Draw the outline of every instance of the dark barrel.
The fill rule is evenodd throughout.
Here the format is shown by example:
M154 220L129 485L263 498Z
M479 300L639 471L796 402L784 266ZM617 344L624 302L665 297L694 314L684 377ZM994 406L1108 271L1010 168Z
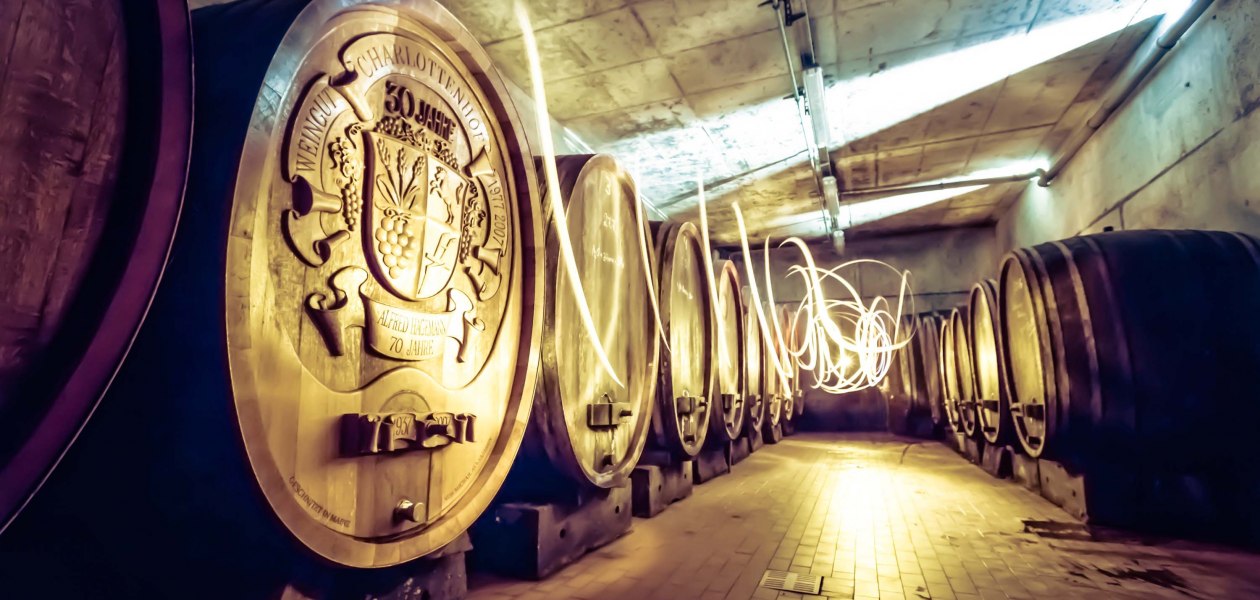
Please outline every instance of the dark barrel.
M1254 304L1260 296L1260 271L1256 239L1242 234L1202 231L1130 231L1077 237L1014 251L1003 261L999 283L999 337L1006 351L1004 365L1010 384L1010 403L1017 435L1029 455L1082 460L1093 452L1140 451L1181 457L1211 455L1250 436L1240 424L1256 413L1255 390L1260 388L1260 322Z
M967 306L954 308L950 315L951 327L951 339L954 350L952 355L955 377L956 403L963 432L970 437L979 437L979 431L976 410L975 382L969 337L970 315Z
M716 267L716 280L718 291L717 334L716 341L717 359L714 364L717 370L717 397L710 423L711 430L710 439L717 442L728 442L737 439L742 433L747 416L746 343L745 318L740 290L740 279L734 263L726 259Z
M659 298L662 322L669 348L663 349L652 424L654 446L682 460L688 460L699 452L707 436L717 384L714 367L716 348L716 318L705 274L704 251L699 231L694 224L666 222L657 226L656 242L659 270Z
M1255 309L1260 293L1260 241L1244 234L1211 231L1124 231L1082 236L1017 250L1005 257L999 277L999 337L1003 345L1016 433L1028 454L1053 459L1099 484L1129 485L1130 503L1090 517L1103 522L1260 543L1260 488L1254 441L1260 406L1255 400L1260 384L1260 315Z
M941 379L939 345L940 347L940 317L932 312L921 316L918 322L918 328L916 332L918 356L922 366L921 372L923 383L922 388L934 428L942 428L948 421L944 405L943 383Z
M321 583L422 557L457 540L497 493L519 449L534 393L541 331L543 225L532 156L505 84L476 40L439 4L426 0L390 2L251 0L196 11L197 124L187 198L165 275L145 325L95 417L36 502L14 525L42 556L40 563L58 582L129 599L184 595L213 598L279 597L285 586L300 581L318 596L330 590Z
M969 298L968 307L971 315L970 342L975 385L977 423L980 431L987 442L996 445L1004 445L1013 442L1013 425L1011 421L1008 387L1002 365L1004 354L996 332L1000 331L996 280L986 279L973 286Z
M771 319L777 319L777 314L774 310L766 311L765 336L763 348L762 375L767 398L765 406L765 417L762 425L763 439L768 443L777 443L781 438L781 426L783 418L783 407L785 403L783 381L775 365L776 357L782 365L786 363L782 355L782 348L777 340ZM754 312L756 308L750 307L750 312Z
M192 50L186 5L178 0L96 0L88 2L31 0L6 3L0 10L7 31L0 61L5 87L0 102L0 268L0 428L0 531L4 530L60 460L93 411L131 345L162 274L178 218L188 164L192 122Z
M907 433L909 419L916 403L919 390L919 374L916 369L918 363L919 339L921 332L915 332L915 317L906 314L899 322L898 336L913 336L906 340L906 344L894 351L891 356L891 364L888 372L880 387L885 397L888 409L888 429L895 433Z
M655 276L655 264L644 264L641 240L651 240L646 221L641 236L636 232L638 195L631 176L609 155L562 156L557 159L558 181L566 211L569 234L585 298L581 304L573 295L560 255L557 222L548 217L544 282L545 304L539 384L522 450L508 484L570 488L547 477L553 469L580 485L608 488L627 483L647 441L655 393L660 339L649 299L648 276ZM602 345L619 380L618 384L596 359L594 347L579 317L580 304L588 306Z
M786 372L787 387L780 392L783 398L782 411L782 419L790 424L797 422L797 417L803 413L803 392L800 386L800 369L795 353L798 349L800 340L795 317L797 313L789 306L779 306L777 313L780 331L783 337L783 344L780 349L781 363Z
M745 316L744 327L744 355L743 368L746 385L746 432L749 437L761 435L769 411L770 397L769 378L766 374L765 364L767 352L764 338L761 331L755 307L751 306L748 299L744 297L743 312Z

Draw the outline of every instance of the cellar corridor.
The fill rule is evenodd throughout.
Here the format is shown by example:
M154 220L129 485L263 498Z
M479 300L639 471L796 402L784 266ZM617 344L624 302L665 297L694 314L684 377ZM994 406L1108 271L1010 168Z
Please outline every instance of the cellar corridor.
M766 447L732 468L732 473L696 488L694 494L653 519L635 519L631 533L540 582L490 579L474 572L470 587L470 600L585 598L603 600L833 598L984 598L1260 598L1260 555L1203 544L1142 538L1115 531L1092 531L1056 506L1010 480L996 480L943 445L882 434L803 433ZM760 585L767 569L823 576L821 596L777 591Z

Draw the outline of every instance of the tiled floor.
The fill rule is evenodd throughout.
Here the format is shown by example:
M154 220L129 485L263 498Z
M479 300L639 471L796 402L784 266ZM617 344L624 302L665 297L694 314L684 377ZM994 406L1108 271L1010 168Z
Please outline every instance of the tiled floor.
M940 444L899 439L886 435L800 434L763 449L735 467L733 473L696 488L694 495L651 520L636 519L632 533L541 582L503 581L473 574L471 600L535 600L568 598L646 600L818 598L1051 598L1058 600L1081 598L1260 598L1260 555L1183 542L1140 542L1114 534L1098 541L1062 510L1012 482L993 479ZM786 593L757 587L766 568L823 575L823 597Z

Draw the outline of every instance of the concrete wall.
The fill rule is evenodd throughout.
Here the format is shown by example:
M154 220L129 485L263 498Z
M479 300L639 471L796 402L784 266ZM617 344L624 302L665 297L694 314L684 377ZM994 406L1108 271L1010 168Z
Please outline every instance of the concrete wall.
M915 311L946 310L964 302L972 285L981 278L995 276L998 257L993 227L976 227L952 229L850 242L843 257L828 248L812 249L819 268L829 269L850 260L869 259L883 261L900 270L910 270ZM887 408L877 391L871 390L839 396L814 390L806 390L806 414L801 427L817 430L868 430L885 428ZM883 296L895 305L900 283L900 276L888 268L871 265L859 265L840 272L868 304L876 296ZM771 272L776 302L795 306L805 294L805 287L801 277L788 275L789 266L804 263L800 252L793 247L771 251ZM762 252L754 252L753 264L763 298L766 293ZM831 285L824 292L830 298L852 297L843 287ZM810 376L806 375L806 384L812 383ZM740 276L746 275L740 263ZM912 310L907 302L905 312Z
M1113 227L1117 230L1187 228L1235 230L1260 235L1260 114L1255 110L1260 104L1260 4L1252 0L1218 0L1165 58L1134 96L1099 130L1048 189L1032 185L1000 220L995 231L1000 251Z

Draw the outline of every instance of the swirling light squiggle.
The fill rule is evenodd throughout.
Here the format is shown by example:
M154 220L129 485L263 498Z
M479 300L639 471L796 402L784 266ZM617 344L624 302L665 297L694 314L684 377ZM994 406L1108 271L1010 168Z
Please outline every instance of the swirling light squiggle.
M738 203L733 203L750 289L764 336L777 342L779 348L788 348L788 358L795 363L784 364L771 352L774 367L785 389L789 389L789 368L794 366L813 375L812 388L835 394L852 392L876 386L886 375L892 364L892 353L908 344L915 331L901 327L901 318L910 302L909 312L914 313L909 271L901 271L881 261L866 259L849 261L829 269L819 268L810 250L803 240L792 237L780 243L779 247L794 246L801 254L802 262L788 267L788 276L802 277L806 292L787 324L781 324L778 319L770 319L771 327L766 327L766 312L756 279L753 275L747 232ZM882 295L865 302L855 286L840 274L843 270L865 265L892 270L900 279L895 307ZM769 253L771 242L767 237L763 250L764 279L766 286L765 305L772 308L776 305ZM829 282L843 291L839 297L828 297L824 291ZM785 325L792 339L783 332Z

